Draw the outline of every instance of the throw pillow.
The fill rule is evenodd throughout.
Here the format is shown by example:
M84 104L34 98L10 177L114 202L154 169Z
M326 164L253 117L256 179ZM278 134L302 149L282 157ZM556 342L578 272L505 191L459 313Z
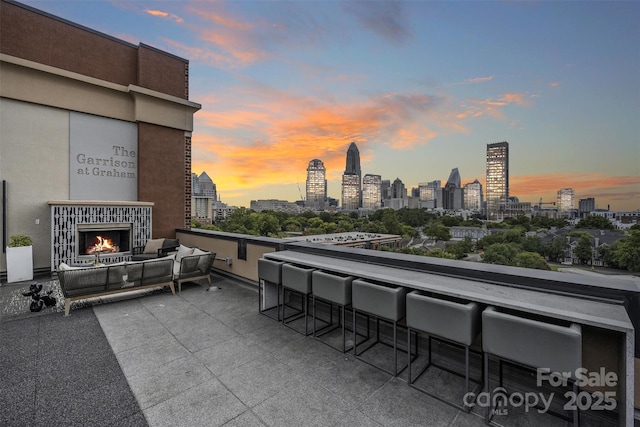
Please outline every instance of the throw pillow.
M175 260L179 262L183 257L192 255L194 249L192 248L187 247L183 245L180 245L177 252L175 259Z
M198 248L194 248L193 251L193 255L202 255L207 254L210 252L203 251Z
M90 267L89 265L86 267L76 267L70 266L65 263L61 263L58 268L59 271L63 271L76 270L85 268Z
M146 254L157 254L159 249L161 249L165 239L163 238L159 238L161 239L149 239L146 244L143 253Z

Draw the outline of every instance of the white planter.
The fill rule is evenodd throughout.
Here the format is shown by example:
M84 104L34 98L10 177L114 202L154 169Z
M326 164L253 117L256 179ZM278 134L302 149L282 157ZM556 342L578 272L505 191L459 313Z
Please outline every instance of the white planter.
M7 247L6 250L7 278L8 283L32 280L33 278L33 267L32 246L23 246L21 247Z

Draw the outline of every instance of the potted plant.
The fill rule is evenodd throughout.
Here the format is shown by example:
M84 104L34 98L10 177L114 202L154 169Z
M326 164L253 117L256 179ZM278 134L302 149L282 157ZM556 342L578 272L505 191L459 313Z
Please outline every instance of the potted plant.
M24 281L33 279L32 239L26 235L12 235L6 250L7 278L8 283Z

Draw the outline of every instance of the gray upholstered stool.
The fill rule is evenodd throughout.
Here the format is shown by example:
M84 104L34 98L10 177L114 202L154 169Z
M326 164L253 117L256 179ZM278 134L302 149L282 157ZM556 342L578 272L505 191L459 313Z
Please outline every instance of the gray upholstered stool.
M482 336L484 356L484 374L485 392L490 392L489 383L489 356L494 356L517 364L536 369L540 368L549 369L551 373L571 373L570 377L576 397L578 389L575 379L575 371L582 366L582 337L580 325L572 324L565 326L527 318L498 311L493 307L489 307L482 312ZM579 413L577 409L573 411L573 425L579 425ZM486 422L491 423L492 408L487 408L486 417ZM502 372L500 372L500 381L502 381Z
M360 279L352 281L353 334L354 348L354 356L361 360L395 376L405 369L398 370L397 363L397 327L398 322L405 317L406 298L407 288L382 285L370 283ZM394 358L393 370L389 371L380 366L376 366L359 356L366 351L378 343L388 345L380 340L379 320L387 321L393 324L393 348ZM358 353L357 334L357 311L375 317L378 325L376 329L376 340L363 350ZM369 320L367 317L367 341L369 338Z
M289 323L304 317L304 336L309 335L307 322L308 314L308 299L312 292L312 276L313 268L306 268L284 263L282 267L282 292L281 296L282 306L282 323L290 328ZM285 317L285 307L293 307L288 305L285 296L285 291L294 292L300 294L302 298L302 305L301 309L296 309L295 313ZM296 330L293 326L292 329Z
M275 317L280 322L280 289L282 282L282 266L285 262L276 261L263 258L258 260L259 302L259 313L274 318L270 313L275 307L276 311Z
M432 365L456 375L460 374L433 363L431 357L432 339L446 341L456 346L463 347L465 352L465 393L469 392L470 372L470 347L481 332L481 308L477 303L457 301L452 299L436 298L424 295L418 291L414 291L406 295L406 318L408 341L408 349L411 349L411 336L413 331L416 335L416 356L418 352L417 336L419 331L429 334L428 363L416 376L412 378L411 367L412 358L410 350L408 354L408 381L409 385L438 399L469 412L471 407L464 404L458 405L418 387L413 383Z
M342 341L341 352L346 353L345 324L345 311L346 307L351 305L352 297L352 283L355 278L351 276L345 277L316 270L312 274L312 287L313 291L312 295L313 307L313 336L325 344L332 345L320 339L320 337L340 327L342 330ZM316 327L317 311L316 304L318 300L329 303L329 320L328 325L319 330ZM339 309L338 316L338 323L334 327L333 318L333 304L337 305Z

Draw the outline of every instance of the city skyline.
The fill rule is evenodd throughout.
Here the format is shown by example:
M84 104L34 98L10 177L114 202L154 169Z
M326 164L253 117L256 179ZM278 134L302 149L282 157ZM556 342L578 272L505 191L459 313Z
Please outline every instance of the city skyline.
M453 167L459 168L463 184L475 181L485 184L485 145L505 140L510 142L509 193L525 201L556 201L558 188L574 188L576 200L593 197L598 208L633 210L640 208L640 131L636 117L640 107L640 29L636 23L640 15L640 2L224 2L95 1L85 2L26 0L22 3L131 43L144 43L190 60L190 99L203 105L195 117L191 170L198 175L207 170L223 199L229 205L248 206L251 199L267 198L297 200L309 160L322 159L327 170L327 196L340 199L345 150L353 140L360 150L362 174L376 174L390 180L400 177L408 189L422 182L446 179Z

